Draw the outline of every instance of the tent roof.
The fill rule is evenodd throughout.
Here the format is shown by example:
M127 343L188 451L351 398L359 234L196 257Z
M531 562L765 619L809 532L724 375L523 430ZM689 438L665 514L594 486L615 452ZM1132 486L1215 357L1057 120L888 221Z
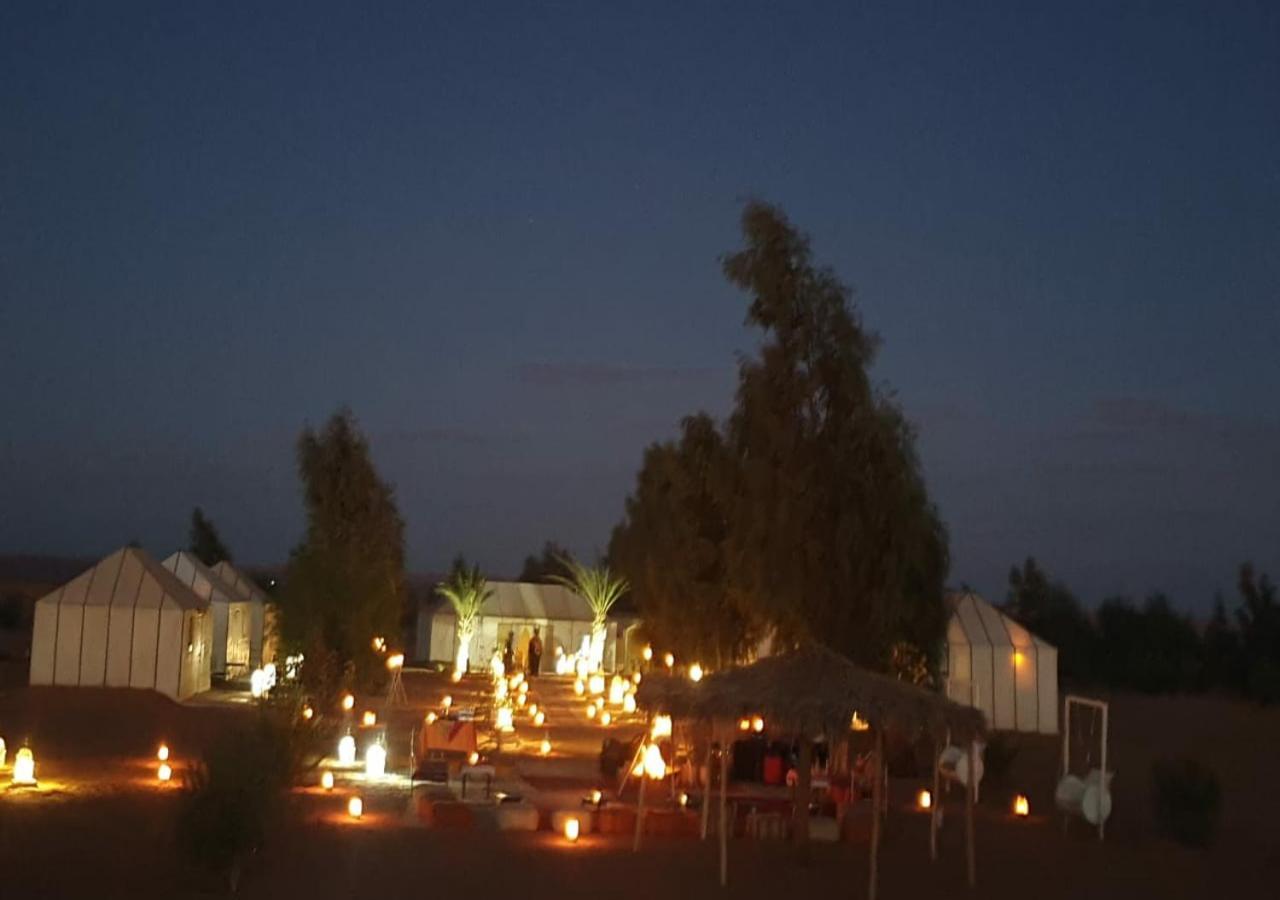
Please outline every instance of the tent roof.
M207 566L189 551L177 551L165 559L161 565L197 594L202 595L204 590L197 586L198 579L203 579L209 586L209 600L228 603L237 602L244 602L237 591L225 580Z
M133 590L120 591L120 574L127 564L141 568L140 582L151 581L160 587L160 605L167 599L182 609L206 610L209 602L200 597L140 548L124 547L105 557L87 570L38 601L70 605L134 605L142 595L137 581ZM95 575L99 572L106 573L112 586L105 595L98 590L89 591L96 581ZM84 590L77 589L83 581ZM106 603L97 602L101 597Z
M265 592L250 578L242 573L227 560L223 560L212 567L212 572L230 587L241 601L245 601L263 604L268 603L268 598Z
M821 730L831 734L848 731L854 713L873 726L913 734L924 730L940 737L949 729L959 740L984 732L982 712L954 703L940 694L858 666L823 646L809 645L798 650L767 657L752 664L713 673L697 684L673 677L655 675L644 678L637 692L637 701L647 708L680 716L709 719L736 719L746 714L761 714L767 721L788 731L810 733Z
M525 582L499 581L489 581L486 586L492 593L482 607L481 616L496 618L564 620L589 622L595 617L585 599L562 585ZM453 607L446 602L439 608L442 613L453 615Z
M972 591L962 591L948 595L947 600L952 612L948 627L948 641L952 643L965 643L971 646L983 646L1013 648L1029 648L1034 644L1039 648L1054 649L1052 645L1035 635Z

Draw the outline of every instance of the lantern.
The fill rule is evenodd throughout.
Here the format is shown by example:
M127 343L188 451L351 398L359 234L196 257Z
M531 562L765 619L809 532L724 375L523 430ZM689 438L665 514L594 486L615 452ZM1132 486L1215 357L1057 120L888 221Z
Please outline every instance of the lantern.
M678 796L678 803L681 808L687 808L689 799L688 793L682 791Z
M386 667L390 670L394 670L402 668L405 661L405 657L403 653L397 653L389 656L386 661Z
M358 796L353 796L348 800L347 807L347 811L350 818L358 820L363 816L363 800Z
M674 666L675 659L673 653L667 652L664 657L664 662L668 670Z
M540 754L543 756L547 756L551 753L552 745L548 738L544 737L540 745Z
M308 721L313 718L314 712L313 708L308 704L303 707L301 713L303 719Z
M594 702L589 702L586 707L585 714L586 712L586 716L589 720L594 719L597 711Z
M12 783L16 785L32 785L36 783L35 774L35 762L33 752L27 747L22 747L18 751L13 762Z
M626 692L627 681L619 675L615 675L609 684L608 701L611 705L618 706L622 705Z
M535 703L533 703L528 706L528 712L531 717L536 717L538 712L538 705Z
M6 759L7 751L4 739L0 736L0 767L3 767Z
M437 714L433 711L427 713L424 719L427 725L433 724L438 718Z
M167 744L163 743L159 745L157 752L157 759L162 762L167 761L171 755Z
M605 691L605 680L603 675L597 673L590 676L588 682L588 690L594 696L602 695Z
M651 735L653 739L671 736L672 732L672 720L670 715L659 715L654 717L651 730Z
M581 679L576 679L573 686L575 694L580 697L584 695L585 691L585 685Z
M516 694L516 703L518 707L523 708L526 706L527 700L527 694L523 693Z
M917 794L916 801L917 808L921 810L928 810L932 808L933 803L933 799L930 791L921 789Z
M460 682L462 676L462 672L458 669L455 668L451 673L450 678L451 682L456 683Z
M603 710L600 716L600 725L607 727L612 723L612 714L607 710Z
M385 647L385 640L381 637L374 637L371 642L372 646L375 651L381 652Z
M1013 803L1013 815L1020 817L1025 817L1029 815L1029 800L1025 795L1019 794L1015 796Z
M525 681L522 680L518 686L518 691L521 696L526 695L529 691L529 684Z
M496 700L500 701L505 700L508 696L508 686L505 679L500 679L495 683L494 690L494 695Z
M653 651L651 645L646 645L642 650L642 658L647 662L652 660L653 655Z
M366 727L371 727L376 725L377 719L376 713L371 710L366 710L362 716L362 724Z
M257 698L261 698L267 691L267 673L262 669L256 669L252 671L250 679L250 689L252 697Z
M441 704L443 708L446 712L450 709L453 703L453 699L451 695L445 695L442 700Z
M322 773L321 780L321 787L326 791L330 791L333 789L335 782L333 773L327 770Z
M338 745L338 758L339 764L348 766L355 764L356 750L356 743L354 737L348 734L341 738Z
M341 706L344 711L351 711L354 707L355 698L352 694L348 693L342 697Z
M751 722L751 727L752 731L758 734L763 732L765 723L763 718L758 715L752 717Z
M500 732L509 733L514 731L513 709L509 706L497 707L495 718L495 726Z
M157 773L157 777L160 782L166 782L170 781L172 774L172 769L168 763L161 763L158 768Z
M750 730L751 726L751 722L749 718L744 717L739 720L738 725L739 731L746 732Z
M637 707L636 701L634 695L628 694L623 701L623 713L631 714L636 711Z
M540 710L534 715L533 722L536 727L542 727L545 723L545 713Z
M574 670L576 675L579 679L586 680L589 674L590 667L586 659L580 657L575 664Z
M564 827L564 834L566 839L572 843L578 840L580 832L580 823L577 817L569 817L565 820Z
M642 679L642 674L640 671L636 671L632 676L632 680L633 684L637 686L641 683Z
M601 804L603 797L602 792L598 789L592 789L590 796L590 802L594 805L598 806Z
M695 662L689 666L688 672L688 676L691 681L696 683L702 679L704 673L700 664Z
M468 757L468 764L473 767L479 764L480 760L480 754L476 751L472 751Z
M645 774L652 780L662 780L666 774L666 764L658 744L652 743L646 747L643 756L643 766Z
M366 751L365 765L367 778L380 778L385 774L386 756L386 749L380 743L374 743L369 746Z
M860 717L857 712L854 712L851 721L851 730L857 732L866 732L870 727L868 722Z

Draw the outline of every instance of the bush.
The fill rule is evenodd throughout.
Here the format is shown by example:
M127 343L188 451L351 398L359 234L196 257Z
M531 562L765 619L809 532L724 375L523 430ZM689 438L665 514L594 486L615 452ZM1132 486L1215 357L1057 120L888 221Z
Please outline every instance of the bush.
M984 777L1001 784L1008 774L1019 752L1019 747L1011 736L1005 733L996 732L989 735L983 758L983 765Z
M1205 765L1190 759L1156 761L1152 770L1153 796L1157 826L1161 834L1185 845L1203 847L1211 842L1217 823L1221 800L1221 787L1216 774Z

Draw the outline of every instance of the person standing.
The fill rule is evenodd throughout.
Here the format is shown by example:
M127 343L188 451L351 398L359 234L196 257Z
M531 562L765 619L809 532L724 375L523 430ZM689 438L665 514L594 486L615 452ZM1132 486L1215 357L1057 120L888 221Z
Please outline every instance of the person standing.
M533 677L537 675L539 671L543 647L539 632L540 628L535 626L527 648L528 672L528 677Z
M504 669L507 674L514 673L514 630L510 630L507 637L503 653L503 659Z

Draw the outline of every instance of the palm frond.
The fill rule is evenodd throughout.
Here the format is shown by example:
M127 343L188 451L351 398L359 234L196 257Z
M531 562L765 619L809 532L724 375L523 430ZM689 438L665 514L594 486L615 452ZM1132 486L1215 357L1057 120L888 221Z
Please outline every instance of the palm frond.
M592 611L597 622L602 622L613 605L630 589L625 578L613 574L607 565L586 566L572 559L563 557L559 560L570 574L566 576L552 576L554 580L583 597Z

